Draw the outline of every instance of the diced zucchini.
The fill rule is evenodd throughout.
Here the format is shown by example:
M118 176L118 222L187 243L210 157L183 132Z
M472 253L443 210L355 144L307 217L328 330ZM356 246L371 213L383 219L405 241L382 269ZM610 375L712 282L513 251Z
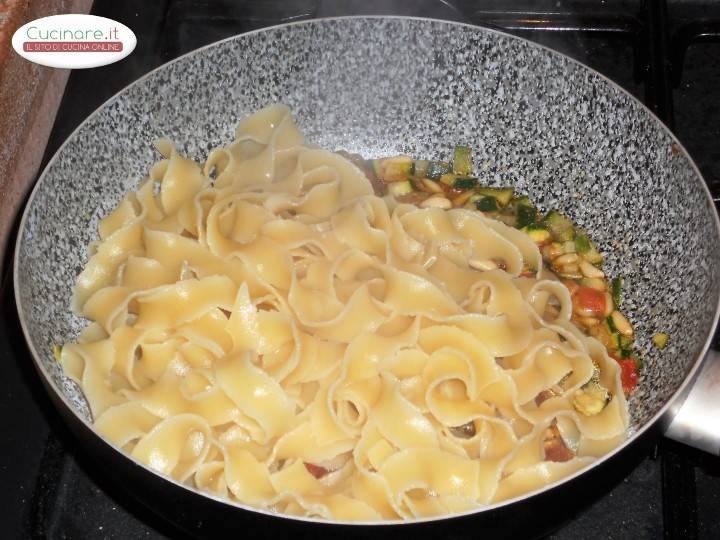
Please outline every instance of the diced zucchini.
M576 251L584 257L588 261L593 264L602 264L603 258L590 238L583 232L579 231L576 228L575 235L576 233L575 240Z
M53 344L53 353L55 360L59 362L61 359L62 350L62 346L57 344Z
M620 346L621 358L625 359L631 357L633 352L633 345L634 341L631 337L620 336Z
M612 317L609 316L604 319L603 325L607 332L609 339L605 344L608 349L611 349L619 352L621 358L624 359L631 357L634 339L628 337L622 336L619 332Z
M607 325L610 333L618 333L618 331L614 322L614 321L611 316L607 316L609 317L606 317L605 322Z
M533 240L537 244L544 244L550 241L551 237L550 232L545 228L536 224L532 223L520 229L529 235Z
M414 191L411 181L407 180L402 182L393 182L388 185L388 192L392 195L396 197L406 195Z
M587 253L591 248L591 241L585 233L581 233L576 235L575 240L576 251L581 254Z
M440 178L440 182L450 187L452 187L456 181L457 177L454 173L445 173L447 174L443 174Z
M408 156L396 156L391 158L377 159L373 160L373 168L377 178L387 183L400 182L413 178L415 170L415 162Z
M609 402L611 397L609 391L600 384L595 376L591 380L575 392L572 398L572 402L575 409L580 413L586 416L592 416L600 413Z
M462 176L452 173L442 174L440 178L440 182L454 189L461 190L474 189L477 185L477 178L474 177Z
M498 210L497 200L491 196L484 196L475 203L477 210L485 212L497 212Z
M517 218L516 227L521 229L535 223L537 219L537 213L536 209L532 206L523 205L516 206L516 216Z
M459 145L455 147L453 155L453 161L452 168L454 173L463 176L467 176L472 174L472 158L471 149L466 146Z
M518 196L512 198L512 202L515 207L522 206L522 205L529 206L534 206L528 196Z
M592 245L591 250L583 254L583 258L589 262L597 266L603 264L603 257L601 253Z
M459 190L466 190L475 188L477 185L477 178L473 177L457 177L452 187Z
M512 198L514 192L513 188L484 187L477 189L479 194L486 196L490 196L496 199L497 203L502 207L504 207L509 203Z
M638 372L641 371L644 365L644 362L642 358L638 356L636 356L632 358L634 360L636 368Z
M416 178L423 178L426 176L426 172L430 162L429 160L417 160L413 163L415 163L414 174Z
M652 340L655 345L658 349L663 350L667 344L669 339L669 335L665 333L657 333L653 336Z
M622 289L624 282L624 277L617 277L612 280L611 285L611 294L615 307L619 307L621 303L622 297Z
M569 219L556 210L553 210L547 214L544 220L544 223L553 235L556 240L563 242L573 240L574 234L574 225Z
M481 195L477 193L474 193L468 200L468 202L473 203L475 203L484 197Z
M451 173L452 169L451 165L449 163L441 161L430 161L425 172L426 177L435 180L439 180L442 175L446 174Z

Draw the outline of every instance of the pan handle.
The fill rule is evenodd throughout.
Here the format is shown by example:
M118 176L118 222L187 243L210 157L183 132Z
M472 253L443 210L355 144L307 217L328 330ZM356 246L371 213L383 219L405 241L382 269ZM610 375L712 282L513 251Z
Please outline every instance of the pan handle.
M707 354L690 389L684 402L680 405L665 432L665 436L715 455L720 455L720 352L711 350Z

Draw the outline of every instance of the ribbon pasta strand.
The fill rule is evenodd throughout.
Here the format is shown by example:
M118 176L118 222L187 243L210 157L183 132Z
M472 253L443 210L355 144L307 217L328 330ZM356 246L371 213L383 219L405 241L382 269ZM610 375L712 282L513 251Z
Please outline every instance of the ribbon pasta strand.
M518 277L523 266L542 268L539 249L524 234L470 210L423 209L376 196L364 173L339 155L307 145L287 107L275 104L252 115L239 124L233 144L213 151L204 166L180 155L167 140L157 144L164 156L135 193L129 193L99 225L100 239L76 284L73 309L94 322L77 342L64 345L60 358L66 374L83 387L99 434L148 467L196 488L270 511L335 520L413 519L471 510L542 487L583 467L618 444L626 434L628 415L617 366L598 342L572 328L570 297L554 277L541 270L536 278ZM585 417L573 408L571 394L596 373L613 398L600 414ZM561 433L572 455L556 461L542 448L549 429ZM503 258L505 268L480 272L469 265L475 259ZM559 303L559 316L548 322L540 315L551 295ZM550 400L535 397L554 387Z

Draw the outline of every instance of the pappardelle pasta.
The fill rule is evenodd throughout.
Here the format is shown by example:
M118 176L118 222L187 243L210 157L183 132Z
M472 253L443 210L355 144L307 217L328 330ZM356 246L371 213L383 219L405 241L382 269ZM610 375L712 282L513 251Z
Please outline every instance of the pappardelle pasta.
M532 491L581 469L625 439L629 419L618 366L601 343L572 324L572 299L566 286L543 267L541 252L528 234L472 210L416 206L376 195L368 178L344 156L307 145L287 107L275 104L241 121L232 145L212 151L204 167L180 155L167 141L157 144L164 158L152 167L148 178L99 224L100 238L77 282L73 309L91 321L77 341L63 346L59 357L66 374L79 383L88 401L98 433L146 466L198 489L273 512L348 521L415 519L468 511ZM574 404L588 393L591 383L606 390L609 399L599 410L583 415ZM473 260L504 260L504 268L481 268ZM533 278L520 275L529 266L538 270ZM557 306L548 318L547 305Z

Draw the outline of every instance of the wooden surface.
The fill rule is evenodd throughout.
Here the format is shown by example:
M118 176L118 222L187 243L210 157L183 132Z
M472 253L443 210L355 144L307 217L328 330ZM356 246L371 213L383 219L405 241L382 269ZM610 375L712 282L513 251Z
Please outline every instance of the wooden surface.
M0 0L0 269L7 254L8 238L26 194L37 174L42 157L67 80L69 70L49 68L35 64L23 59L12 50L11 39L16 29L29 21L46 16L65 13L88 13L93 0Z

